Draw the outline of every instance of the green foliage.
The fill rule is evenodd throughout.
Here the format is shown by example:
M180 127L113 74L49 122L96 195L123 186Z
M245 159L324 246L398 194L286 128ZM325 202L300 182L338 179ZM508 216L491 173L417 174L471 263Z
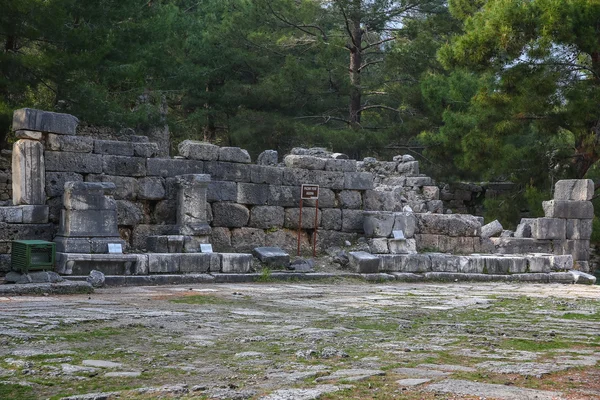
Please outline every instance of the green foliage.
M33 400L37 398L34 392L32 387L22 385L3 382L0 385L0 398L4 399L21 400Z

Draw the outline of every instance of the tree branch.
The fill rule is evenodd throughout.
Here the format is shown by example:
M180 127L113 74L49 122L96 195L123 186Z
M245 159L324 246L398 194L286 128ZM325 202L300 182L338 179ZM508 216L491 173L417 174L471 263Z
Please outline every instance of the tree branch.
M376 60L368 62L365 63L358 68L358 71L360 71L370 65L377 64L385 61L382 59L378 59L380 60Z
M383 39L378 41L374 43L369 43L364 47L361 48L361 51L363 51L375 46L377 46L386 42L392 41L396 39L395 37L391 37L389 38Z
M276 13L272 7L270 2L267 2L269 8L272 14L278 19L286 24L295 28L303 32L312 36L319 36L314 33L304 28L309 28L316 29L321 32L322 37L324 41L328 41L327 35L323 29L318 26L314 25L299 25L292 22L288 20L282 16Z
M346 30L351 39L351 41L356 48L359 49L360 47L360 43L357 44L350 28L349 24L349 20L345 11L343 7L339 2L340 1L335 1L336 5L337 4L341 11L344 18L344 19Z

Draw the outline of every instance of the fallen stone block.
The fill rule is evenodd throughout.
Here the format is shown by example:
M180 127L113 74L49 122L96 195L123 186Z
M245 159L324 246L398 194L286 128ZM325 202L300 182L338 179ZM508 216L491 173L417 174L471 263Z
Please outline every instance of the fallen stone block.
M219 147L219 153L218 160L221 161L240 163L246 164L251 163L251 158L247 150L236 147Z
M591 179L573 179L569 180L559 180L555 185L554 200L578 201L590 201L594 194L595 185Z
M566 238L566 223L565 219L553 218L537 218L533 226L533 230L532 235L534 239L545 240L554 239L561 240Z
M259 260L264 264L272 268L287 268L290 264L290 257L288 253L278 247L258 247L253 250L252 254Z
M378 273L379 271L380 258L369 253L361 251L357 252L349 252L349 264L352 269L358 273Z
M574 283L583 284L588 284L592 285L596 283L597 278L593 275L584 272L573 270L568 272L572 275L573 275Z
M76 135L76 131L79 120L74 116L67 114L51 112L28 108L16 109L13 114L12 129L16 131L19 130L26 130L53 133L65 135Z
M221 271L224 273L247 273L251 271L252 258L253 258L251 254L235 253L221 253Z
M503 227L502 226L498 220L495 220L481 227L481 237L483 238L487 238L495 236L499 236L502 232L503 231Z
M544 211L546 217L551 218L582 219L592 219L594 215L593 204L589 201L573 201L552 200L548 201L544 201L542 204Z
M191 140L184 140L179 144L178 149L180 155L188 159L196 160L215 161L219 159L219 146L214 145L209 143Z
M523 218L520 222L515 231L514 236L514 237L519 238L530 238L532 237L533 229L536 219L534 218Z

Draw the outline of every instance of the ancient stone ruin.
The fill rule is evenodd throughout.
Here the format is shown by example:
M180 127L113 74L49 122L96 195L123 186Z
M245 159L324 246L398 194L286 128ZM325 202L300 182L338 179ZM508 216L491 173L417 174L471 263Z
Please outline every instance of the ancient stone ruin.
M70 115L23 108L14 112L13 128L18 139L12 151L12 205L0 207L1 241L1 271L9 271L12 239L39 239L56 242L57 253L56 271L64 275L85 275L96 269L110 275L199 274L251 273L256 255L265 265L272 261L264 255L274 251L279 260L289 260L299 245L307 255L314 245L319 253L333 247L349 248L349 265L356 273L382 273L397 279L491 279L554 282L592 281L588 266L591 230L593 182L589 180L558 181L553 200L544 203L545 218L523 219L515 233L504 231L497 221L484 226L482 217L447 213L440 198L440 189L432 179L420 173L418 161L408 155L396 156L391 162L367 158L360 162L322 149L295 149L279 163L277 151L264 151L253 164L247 150L188 140L179 144L179 155L171 158L159 154L158 145L141 136L131 136L129 141L101 140L77 135L78 119ZM302 184L319 185L318 210L316 200L301 200L300 195ZM369 251L352 251L351 245L365 237Z

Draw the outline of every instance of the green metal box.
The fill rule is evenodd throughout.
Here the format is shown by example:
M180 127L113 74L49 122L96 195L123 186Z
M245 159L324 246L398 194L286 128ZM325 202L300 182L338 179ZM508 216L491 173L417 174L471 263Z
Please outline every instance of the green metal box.
M12 270L26 273L30 270L40 270L53 269L55 262L55 243L39 240L18 240L12 241L11 262L11 266Z

